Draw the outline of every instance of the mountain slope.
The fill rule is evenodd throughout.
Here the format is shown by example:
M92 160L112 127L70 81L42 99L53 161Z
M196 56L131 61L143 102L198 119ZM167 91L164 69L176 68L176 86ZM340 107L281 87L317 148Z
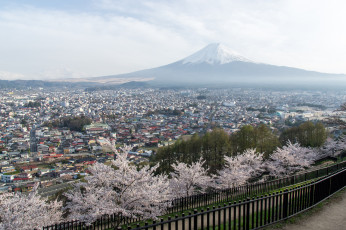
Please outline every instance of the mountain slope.
M254 62L249 59L234 52L220 44L217 43L209 45L197 52L179 61L161 67L124 74L94 78L87 80L99 82L109 83L117 79L132 81L139 79L142 81L151 81L151 84L162 85L209 84L229 84L240 83L263 84L274 84L272 83L287 84L291 83L294 84L312 83L320 84L329 83L335 81L345 81L345 75L329 74L283 66L278 66Z
M241 56L233 51L232 51L223 45L218 43L212 43L201 50L189 56L182 60L181 59L182 64L186 64L207 63L212 65L214 64L218 64L220 65L237 61L248 62L252 62L252 61L246 58Z

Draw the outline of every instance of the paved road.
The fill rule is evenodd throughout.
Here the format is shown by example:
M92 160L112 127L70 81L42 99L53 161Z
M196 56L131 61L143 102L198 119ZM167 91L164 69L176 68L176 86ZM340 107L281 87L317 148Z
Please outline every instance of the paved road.
M342 230L346 229L346 189L344 189L340 197L335 198L331 198L332 200L326 204L323 208L310 216L304 219L300 220L294 224L289 224L281 229L286 230Z
M33 152L37 152L37 141L35 133L36 129L32 128L32 130L30 132L30 151Z

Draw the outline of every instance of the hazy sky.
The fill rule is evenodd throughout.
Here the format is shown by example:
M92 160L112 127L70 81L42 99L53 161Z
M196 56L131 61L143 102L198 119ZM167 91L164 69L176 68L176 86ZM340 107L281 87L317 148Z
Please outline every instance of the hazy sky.
M28 79L102 76L128 72L155 67L179 60L211 43L220 42L244 56L254 61L302 68L324 72L339 73L346 73L346 0L186 0L0 0L0 79L13 79L24 78Z

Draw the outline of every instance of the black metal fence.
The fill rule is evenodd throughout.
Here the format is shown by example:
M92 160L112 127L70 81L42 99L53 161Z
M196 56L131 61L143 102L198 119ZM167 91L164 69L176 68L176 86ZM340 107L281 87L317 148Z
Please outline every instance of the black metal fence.
M184 213L174 218L169 218L166 220L161 219L160 221L151 223L144 223L141 227L139 224L135 226L128 225L123 227L125 229L139 230L143 229L147 230L166 229L170 230L173 229L179 230L192 229L208 229L212 228L236 230L245 229L257 229L277 222L288 218L306 210L314 206L334 193L346 186L346 169L343 170L317 181L291 190L287 190L259 197L248 198L242 201L222 205L209 209L191 212L186 215Z
M229 189L202 194L176 199L172 201L172 206L167 210L167 214L182 212L211 205L222 205L210 209L202 210L199 212L183 214L180 216L175 216L174 221L171 216L166 220L162 220L158 223L154 223L146 227L135 226L136 229L166 229L171 230L173 225L175 229L194 229L197 225L197 229L206 228L210 226L228 225L224 229L254 229L286 218L317 203L322 199L334 192L335 188L339 189L338 185L345 186L345 170L338 173L346 167L346 161L340 163L291 176L260 183L250 184ZM86 225L78 221L66 222L49 226L43 228L43 230L55 230L59 229L63 230L96 229L102 230L115 228L113 226L125 225L127 230L135 227L130 224L142 221L139 219L133 219L115 215L106 216L99 219L91 225ZM322 177L318 182L308 184L289 191L257 197L262 194L267 194L278 189L303 182ZM327 183L325 179L336 184L329 184L330 188L328 194L319 184ZM239 201L232 204L228 202L235 200ZM247 225L247 218L249 218L251 223ZM343 181L339 178L342 172ZM258 196L251 200L247 197L254 197ZM193 224L197 220L196 226ZM334 175L330 175L336 172L338 172ZM338 179L330 179L334 177ZM291 208L283 208L287 206Z
M136 219L122 216L122 215L117 214L113 214L113 215L104 216L98 219L94 222L92 224L88 225L86 223L78 221L70 221L57 224L49 226L43 227L43 230L107 230L114 229L116 225L117 226L122 225L128 225L141 221L140 217Z
M172 201L172 206L167 210L167 214L185 211L186 210L203 207L209 205L243 199L247 197L251 197L256 195L265 194L277 189L304 182L321 177L328 175L337 171L338 170L346 167L346 161L340 163L309 171L307 171L290 176L272 180L260 183L254 183L222 190L216 190L208 193L200 194L195 195L187 197L179 198Z

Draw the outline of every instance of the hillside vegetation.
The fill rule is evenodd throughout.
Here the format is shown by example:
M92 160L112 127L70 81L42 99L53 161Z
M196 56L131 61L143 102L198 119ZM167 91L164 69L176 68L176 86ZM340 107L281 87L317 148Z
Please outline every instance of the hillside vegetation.
M319 147L323 145L327 136L326 128L320 123L305 122L299 126L286 129L281 134L275 133L266 125L262 124L256 127L249 125L244 126L238 131L230 135L221 129L216 129L201 136L195 134L188 140L184 140L180 139L172 145L159 148L156 155L151 158L151 163L160 163L160 167L158 168L158 172L164 172L168 173L172 171L172 164L177 161L190 164L197 161L202 157L205 161L205 167L209 168L209 173L214 173L222 168L224 164L224 156L235 156L243 152L247 149L256 149L257 152L264 153L264 157L268 158L271 153L279 147L283 146L289 141L293 143L299 142L304 147Z

